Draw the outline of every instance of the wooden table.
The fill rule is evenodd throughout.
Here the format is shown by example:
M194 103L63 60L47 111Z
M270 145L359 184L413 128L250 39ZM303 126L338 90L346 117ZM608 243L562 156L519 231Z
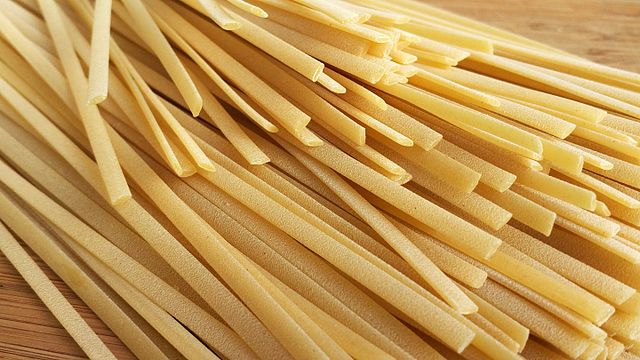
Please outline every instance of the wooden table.
M640 72L640 1L634 0L430 0L430 3L536 39L602 63L633 71ZM85 358L84 354L17 273L5 257L0 254L0 359L72 359ZM42 262L38 261L80 313L92 326L118 358L126 359L134 357L109 330Z

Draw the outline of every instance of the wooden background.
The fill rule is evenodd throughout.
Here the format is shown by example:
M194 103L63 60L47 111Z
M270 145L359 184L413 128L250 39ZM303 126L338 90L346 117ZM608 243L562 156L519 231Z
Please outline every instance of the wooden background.
M605 64L633 71L640 72L640 0L428 0L433 4L533 38ZM84 354L26 284L5 257L0 253L0 359L76 359L85 358ZM48 274L86 320L90 323L120 360L134 357L92 312L50 271L46 269ZM39 265L46 267L42 262L38 261Z

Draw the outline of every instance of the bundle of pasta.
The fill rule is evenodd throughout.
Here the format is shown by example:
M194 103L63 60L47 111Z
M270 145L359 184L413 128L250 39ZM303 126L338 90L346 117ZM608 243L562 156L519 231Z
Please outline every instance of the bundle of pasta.
M550 47L411 0L94 0L0 0L0 249L91 359L115 357L16 241L20 239L44 260L138 358L260 359L424 359L634 359L640 352L640 151L640 75L603 66Z

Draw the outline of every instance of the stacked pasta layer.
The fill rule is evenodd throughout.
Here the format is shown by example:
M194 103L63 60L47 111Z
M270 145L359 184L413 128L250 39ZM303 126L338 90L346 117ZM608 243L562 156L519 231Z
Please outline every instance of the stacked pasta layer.
M139 359L328 359L636 359L640 347L640 75L603 66L550 47L411 0L73 0L0 0L0 249L91 359L115 357L22 248L29 247L53 269Z

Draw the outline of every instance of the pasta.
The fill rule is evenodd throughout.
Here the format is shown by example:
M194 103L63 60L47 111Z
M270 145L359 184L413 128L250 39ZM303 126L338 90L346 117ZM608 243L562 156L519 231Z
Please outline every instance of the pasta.
M111 359L113 354L28 256L19 239L59 275L137 357L145 359L417 359L634 359L640 336L640 182L640 75L591 62L554 48L412 0L254 0L77 0L0 0L0 67L0 249L90 358Z

